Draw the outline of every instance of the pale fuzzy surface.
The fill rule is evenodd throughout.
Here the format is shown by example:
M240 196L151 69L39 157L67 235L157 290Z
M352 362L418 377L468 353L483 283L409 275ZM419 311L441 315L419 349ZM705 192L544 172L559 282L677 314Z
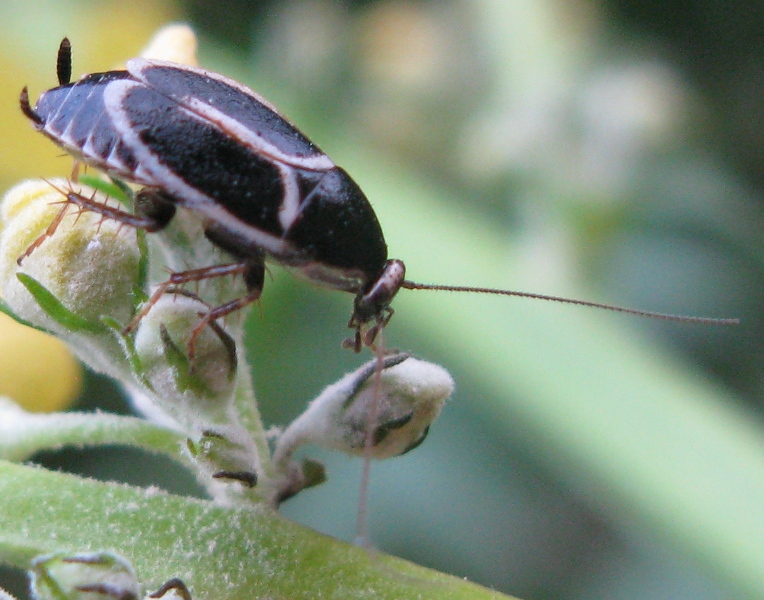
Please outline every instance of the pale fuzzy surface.
M41 283L71 311L87 319L96 320L105 314L125 323L133 312L131 292L138 274L139 253L134 230L90 212L81 214L72 206L56 231L18 265L17 260L45 231L60 210L63 197L53 186L66 190L71 184L64 180L34 180L21 183L6 193L0 211L2 230L0 234L0 287L8 305L21 317L49 329L57 329L16 277L17 272L26 273ZM83 194L90 195L92 191L82 187ZM101 202L106 200L101 196L95 195Z
M30 586L36 598L56 597L57 593L70 598L81 594L77 587L95 582L109 586L110 593L119 598L138 598L139 583L131 564L125 559L113 553L107 552L66 554L59 553L37 557L32 562Z
M311 443L357 455L365 455L364 439L367 419L374 401L374 376L369 377L347 406L351 393L356 389L359 375L364 375L368 369L365 365L326 388L285 431L278 441L274 460L278 463L289 460L295 449L301 445ZM414 413L411 419L404 427L391 431L383 442L371 449L370 457L377 459L389 458L401 453L420 437L423 431L437 418L443 405L454 389L453 379L447 371L438 365L413 358L409 358L400 364L384 370L381 376L381 392L378 398L378 421L382 423Z
M206 424L229 422L235 380L231 372L232 365L229 353L219 337L210 327L205 327L197 338L195 346L194 375L204 386L204 390L179 388L177 368L168 362L164 345L161 338L160 327L164 326L178 349L185 354L192 330L199 324L199 316L208 310L202 302L185 296L164 294L142 319L135 335L135 348L147 378L155 391L163 410L186 425L196 422Z

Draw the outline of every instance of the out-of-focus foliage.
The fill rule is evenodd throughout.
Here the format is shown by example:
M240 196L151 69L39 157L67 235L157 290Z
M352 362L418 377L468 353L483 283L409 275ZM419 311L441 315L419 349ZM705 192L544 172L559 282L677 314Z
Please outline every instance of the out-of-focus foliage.
M51 336L18 324L6 315L0 315L0 326L0 396L11 398L25 408L34 411L52 411L65 409L72 402L81 389L81 368L62 342Z
M67 174L71 163L30 128L16 108L18 90L28 83L32 96L54 84L54 52L63 34L73 40L75 73L108 69L139 50L159 23L188 18L201 34L200 63L246 82L278 105L367 190L384 227L392 256L405 260L414 280L503 286L610 301L677 313L742 317L743 325L731 330L620 319L561 306L533 306L517 301L402 292L387 334L390 343L449 366L458 392L420 450L374 469L371 536L382 548L527 598L736 598L763 592L760 551L745 544L763 537L758 459L762 451L763 323L762 197L757 124L761 124L760 49L744 32L761 30L762 3L523 0L215 2L36 1L32 4L13 1L0 5L0 120L0 182L5 188L23 177ZM273 423L287 422L326 384L360 363L339 347L351 302L345 294L314 289L276 271L251 319L251 351L261 408ZM329 482L285 505L286 514L335 535L352 538L359 464L327 455ZM664 24L643 34L638 25Z

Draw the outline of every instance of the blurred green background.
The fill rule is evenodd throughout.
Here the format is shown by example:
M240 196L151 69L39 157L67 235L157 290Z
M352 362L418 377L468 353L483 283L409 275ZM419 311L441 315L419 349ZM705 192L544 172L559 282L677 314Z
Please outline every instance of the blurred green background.
M384 226L391 256L405 260L410 278L418 281L503 287L610 302L671 313L742 318L737 328L672 324L537 302L428 292L401 292L386 341L449 368L458 389L421 449L373 468L371 527L373 543L387 551L528 599L764 598L764 371L762 367L764 124L764 3L705 0L466 0L108 1L3 0L0 4L0 188L5 189L24 177L67 175L72 163L31 128L17 109L18 92L27 83L32 97L55 84L55 51L64 34L73 42L74 74L107 70L139 52L157 27L175 19L191 23L200 36L200 63L245 82L275 103L363 186ZM274 268L261 304L250 316L249 347L258 396L268 423L283 424L298 415L307 400L363 360L339 347L352 304L350 295L317 289ZM309 450L327 463L330 481L286 503L283 514L348 541L354 534L360 461ZM46 454L40 462L89 475L190 493L196 489L190 477L172 465L116 450ZM77 408L129 411L115 386L91 374ZM0 570L0 583L23 595L22 575Z

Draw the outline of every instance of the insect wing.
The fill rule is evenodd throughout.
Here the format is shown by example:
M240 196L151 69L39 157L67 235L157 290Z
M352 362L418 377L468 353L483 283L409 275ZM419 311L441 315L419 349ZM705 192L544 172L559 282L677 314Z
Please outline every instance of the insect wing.
M128 62L128 70L135 80L118 92L114 85L115 121L122 121L121 132L141 157L142 164L150 165L165 189L192 208L198 208L222 224L222 211L237 218L226 227L228 234L249 226L239 241L249 238L276 258L301 268L310 280L355 292L386 260L386 245L374 212L357 185L314 144L264 100L243 85L215 73L165 62L135 59ZM281 237L279 249L272 240L263 239L260 233Z
M146 169L160 185L181 203L195 209L204 210L214 204L227 210L242 220L279 236L283 231L278 219L278 213L284 194L283 181L279 167L263 156L253 152L247 147L207 120L143 83L135 81L124 81L111 84L105 92L106 103L116 127L122 137L135 153L142 168Z
M107 117L104 101L104 91L110 83L130 78L126 71L113 71L89 75L76 82L48 90L41 95L35 109L41 120L40 130L72 154L99 168L117 175L133 179L133 174L137 165L135 157L129 148L122 143L120 137L111 120Z
M321 150L265 100L247 87L223 76L203 69L181 66L171 63L141 59L132 59L126 66L132 76L154 90L218 126L229 135L251 148L255 152L287 165L309 170L324 171L330 169L335 165Z

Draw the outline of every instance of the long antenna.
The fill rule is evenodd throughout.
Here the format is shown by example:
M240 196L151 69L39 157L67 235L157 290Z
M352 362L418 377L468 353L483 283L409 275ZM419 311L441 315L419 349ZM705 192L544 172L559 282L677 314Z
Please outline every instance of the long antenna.
M459 286L432 284L425 284L404 280L401 287L406 289L419 290L428 290L477 293L510 296L556 302L596 308L638 316L685 323L719 325L726 326L739 324L739 318L717 318L684 316L629 308L608 304L526 292L479 287Z

